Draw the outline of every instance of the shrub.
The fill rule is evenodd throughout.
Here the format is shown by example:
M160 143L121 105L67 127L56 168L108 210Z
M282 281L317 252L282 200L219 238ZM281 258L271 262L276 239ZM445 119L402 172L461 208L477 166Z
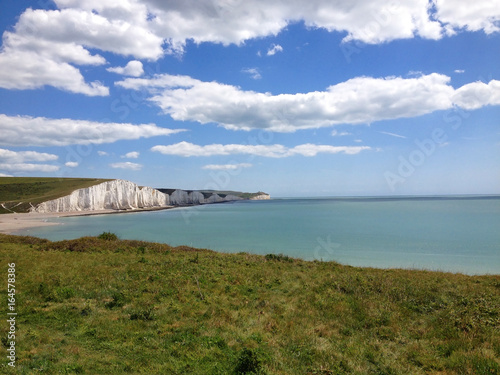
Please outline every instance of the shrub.
M293 262L293 258L283 254L267 254L266 256L265 254L265 259L269 261L274 261L289 262Z
M116 234L109 232L104 232L98 236L99 239L109 241L114 241L118 240L118 238Z

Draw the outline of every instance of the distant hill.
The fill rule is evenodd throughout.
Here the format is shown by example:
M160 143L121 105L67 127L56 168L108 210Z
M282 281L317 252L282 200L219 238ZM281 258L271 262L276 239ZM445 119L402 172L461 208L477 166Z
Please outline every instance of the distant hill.
M23 213L28 212L31 207L46 201L59 198L70 194L75 190L85 188L108 181L113 179L72 178L49 178L27 177L0 177L0 214L15 212Z

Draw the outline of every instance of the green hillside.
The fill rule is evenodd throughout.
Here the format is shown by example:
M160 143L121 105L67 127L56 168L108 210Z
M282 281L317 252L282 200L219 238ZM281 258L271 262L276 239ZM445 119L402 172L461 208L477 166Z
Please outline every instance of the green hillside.
M0 214L15 212L28 212L31 206L30 204L35 205L43 202L61 197L69 194L75 190L92 186L110 180L102 179L80 178L49 178L27 177L0 177L0 206Z
M109 232L99 236L56 242L27 237L0 235L0 257L3 261L5 284L0 290L0 299L7 308L7 264L15 263L16 305L16 370L9 370L5 356L9 326L5 320L0 327L4 357L0 364L0 373L36 374L224 374L301 375L368 374L500 374L500 276L474 276L426 271L373 269L344 266L334 262L309 262L278 255L229 254L183 247L174 248L164 244L119 240Z

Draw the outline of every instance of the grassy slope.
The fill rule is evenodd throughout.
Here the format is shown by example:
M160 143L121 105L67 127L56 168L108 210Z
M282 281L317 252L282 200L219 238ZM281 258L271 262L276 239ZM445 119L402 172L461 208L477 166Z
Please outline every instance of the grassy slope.
M30 201L33 206L42 202L58 198L69 194L75 190L92 186L110 180L100 179L78 178L47 178L25 177L20 178L12 177L0 177L0 203L3 203L9 210L0 207L0 214L13 211L18 212L27 212L30 208Z
M307 262L280 256L260 256L245 254L227 254L132 241L89 238L54 243L32 238L0 235L0 257L5 273L9 262L16 262L18 323L17 342L17 373L158 374L234 374L238 373L293 374L500 374L500 276L469 276L421 271L365 269L339 265L333 262ZM5 321L0 327L0 336L5 346L8 326ZM2 306L7 306L5 285L0 290ZM5 357L0 363L0 373L7 366Z

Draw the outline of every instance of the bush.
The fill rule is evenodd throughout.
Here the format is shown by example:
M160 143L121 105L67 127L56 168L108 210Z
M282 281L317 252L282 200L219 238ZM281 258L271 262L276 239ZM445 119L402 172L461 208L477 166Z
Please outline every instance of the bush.
M293 258L283 254L267 254L266 256L265 254L265 259L269 261L274 261L289 262L293 262Z
M118 240L118 238L116 234L109 232L104 232L98 236L99 239L109 241L114 241Z

